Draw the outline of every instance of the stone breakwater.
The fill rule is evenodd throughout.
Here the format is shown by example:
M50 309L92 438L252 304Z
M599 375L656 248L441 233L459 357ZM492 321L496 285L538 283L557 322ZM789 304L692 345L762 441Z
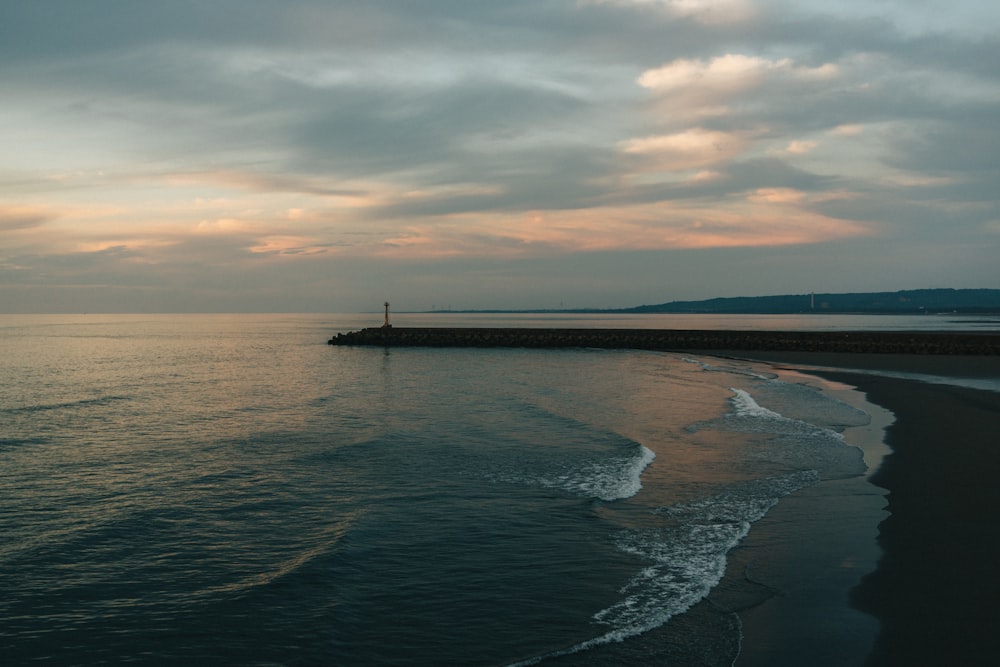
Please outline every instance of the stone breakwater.
M910 332L828 332L628 329L498 328L409 328L381 327L339 334L327 341L330 345L369 346L572 348L642 349L667 351L674 350L793 351L954 355L1000 355L1000 333Z

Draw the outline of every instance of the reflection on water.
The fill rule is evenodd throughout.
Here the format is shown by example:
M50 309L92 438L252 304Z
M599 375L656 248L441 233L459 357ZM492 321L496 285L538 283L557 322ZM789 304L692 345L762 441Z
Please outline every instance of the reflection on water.
M731 548L776 501L802 484L859 474L862 457L833 431L863 418L819 392L746 363L623 350L395 349L329 347L330 334L380 323L379 316L159 316L17 316L0 327L8 355L0 357L0 614L0 654L13 665L48 656L57 664L109 664L128 659L165 664L206 661L234 664L500 664L640 636L681 614L719 580ZM662 643L701 655L711 643L730 655L738 637L734 624L699 625ZM475 326L513 326L525 319L478 316L464 321ZM548 318L544 324L580 325L567 317ZM590 318L593 326L610 326L608 318ZM664 326L664 318L643 318L648 325Z

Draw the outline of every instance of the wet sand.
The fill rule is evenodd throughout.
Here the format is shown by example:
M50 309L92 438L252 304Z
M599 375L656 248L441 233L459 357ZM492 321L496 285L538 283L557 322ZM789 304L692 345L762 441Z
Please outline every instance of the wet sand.
M764 665L996 665L996 632L1000 625L1000 578L996 574L1000 546L1000 393L870 374L863 371L1000 379L1000 357L943 357L754 352L752 358L771 362L778 369L808 368L808 374L860 389L871 403L892 411L888 416L873 415L875 423L867 432L846 435L878 459L879 419L896 420L884 430L889 450L869 478L824 482L785 499L754 528L744 545L732 553L726 580L713 594L711 604L739 611L745 636L737 667ZM731 356L744 359L746 353L733 352ZM748 599L741 609L739 595Z

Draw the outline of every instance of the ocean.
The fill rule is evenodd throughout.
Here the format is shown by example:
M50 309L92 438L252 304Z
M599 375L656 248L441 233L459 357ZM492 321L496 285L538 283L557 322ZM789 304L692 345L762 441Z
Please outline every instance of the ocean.
M782 498L827 480L864 479L872 462L849 434L871 422L868 411L803 376L779 374L762 364L694 355L622 350L392 349L330 347L325 340L340 331L381 324L381 315L13 315L0 320L0 654L5 664L428 665L601 664L609 646L689 658L672 664L730 664L740 649L740 618L729 610L714 614L711 629L685 614L719 584L731 553ZM414 324L582 326L635 326L634 318L477 316L409 316ZM748 328L773 326L774 318L748 318ZM642 320L645 326L673 326L655 317ZM850 326L830 319L817 326Z

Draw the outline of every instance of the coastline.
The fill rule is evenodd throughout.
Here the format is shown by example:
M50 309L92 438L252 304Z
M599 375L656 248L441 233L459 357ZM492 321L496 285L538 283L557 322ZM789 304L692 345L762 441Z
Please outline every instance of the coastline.
M732 554L726 578L710 598L710 604L739 611L743 627L743 644L735 665L854 664L882 667L900 665L986 665L995 662L994 628L1000 627L1000 588L994 566L1000 551L1000 531L994 518L1000 507L1000 447L995 446L1000 428L1000 393L870 373L887 373L1000 379L1000 358L992 357L732 352L725 356L770 363L777 371L799 373L858 389L869 403L889 411L889 419L873 414L873 430L867 434L847 433L848 441L867 450L884 425L888 454L862 478L824 482L782 500ZM739 609L737 592L763 586L762 601ZM768 568L757 567L751 560L764 555Z
M802 665L893 667L897 665L987 665L996 662L993 635L1000 624L1000 584L993 570L1000 551L1000 530L994 518L1000 506L1000 446L995 445L1000 426L1000 334L945 335L880 332L869 335L786 332L666 332L650 330L397 329L392 332L368 329L329 340L332 345L411 345L435 347L603 347L679 351L769 365L778 375L817 385L872 414L871 426L847 430L846 441L865 450L868 473L845 480L826 480L783 498L730 554L726 574L705 600L667 624L622 644L603 645L585 653L545 661L554 664L733 664L739 667ZM693 641L699 644L698 662L684 651ZM739 627L740 647L726 640ZM705 663L708 648L715 657Z

